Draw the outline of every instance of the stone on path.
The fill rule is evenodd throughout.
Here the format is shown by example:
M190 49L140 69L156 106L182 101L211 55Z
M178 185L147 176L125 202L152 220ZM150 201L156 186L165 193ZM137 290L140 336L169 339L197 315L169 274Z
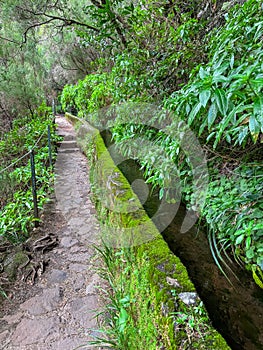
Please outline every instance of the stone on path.
M89 197L90 191L90 185L88 181L88 168L86 159L77 146L73 127L63 117L57 117L58 133L65 136L58 153L55 169L56 174L55 187L56 202L52 211L58 213L63 217L63 226L58 228L54 222L54 234L58 235L59 244L49 255L50 261L46 271L37 281L36 285L31 287L31 295L10 314L6 314L0 322L0 349L7 350L72 350L85 344L85 349L103 349L103 347L87 345L89 340L93 340L92 336L99 327L95 316L101 308L100 294L97 286L103 283L96 272L96 266L98 266L98 257L92 243L98 244L100 236L99 225L95 216L95 209Z

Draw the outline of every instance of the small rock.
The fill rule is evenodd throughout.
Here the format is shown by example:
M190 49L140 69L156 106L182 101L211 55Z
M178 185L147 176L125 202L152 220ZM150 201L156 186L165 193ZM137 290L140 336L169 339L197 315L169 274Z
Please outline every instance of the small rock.
M159 271L164 272L165 272L165 265L166 264L162 263L156 266L156 267Z
M79 298L72 300L69 306L70 308L69 312L74 320L79 323L81 327L87 328L87 327L91 328L95 328L97 326L96 317L95 317L98 312L98 297L95 295L90 295L85 297Z
M0 334L0 343L3 345L9 334L9 332L10 331L6 330L1 333Z
M98 287L100 280L99 276L97 275L99 274L94 274L90 283L87 285L86 290L86 295L90 295L98 293Z
M178 294L179 299L185 303L187 305L192 305L196 303L197 295L197 293L193 292L183 292Z
M181 287L181 286L177 280L173 278L169 277L166 277L166 280L168 284L174 287L179 287L177 288Z
M86 342L86 340L84 339L79 338L75 337L74 338L71 336L61 339L56 342L52 344L52 349L57 349L70 350L80 348L85 348Z
M74 282L74 290L78 292L79 291L83 288L84 288L85 283L85 279L84 279L83 275L77 274L76 275Z
M10 324L18 323L21 319L23 315L23 313L21 312L19 312L13 315L7 315L3 317L3 321L4 320Z
M24 251L20 250L20 251L9 254L3 263L4 270L7 274L10 280L15 280L19 267L22 266L27 263L28 259L28 256Z
M72 246L74 247L70 248L70 253L75 253L86 252L88 248L84 246L76 245L78 246Z
M73 262L79 262L79 263L88 261L90 259L90 255L86 253L79 253L77 254L71 254L70 256L70 260Z

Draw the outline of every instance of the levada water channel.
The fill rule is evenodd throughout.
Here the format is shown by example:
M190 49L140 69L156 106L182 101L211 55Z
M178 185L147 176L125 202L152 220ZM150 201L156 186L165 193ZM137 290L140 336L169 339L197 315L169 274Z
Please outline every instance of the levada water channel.
M200 297L204 303L214 326L223 336L233 350L258 350L263 349L263 290L258 287L254 282L250 273L233 262L231 264L231 269L238 278L229 275L232 285L221 272L215 263L211 253L205 229L201 230L194 227L185 233L180 233L181 225L185 216L185 209L181 204L171 224L161 233L173 253L179 257L186 267L189 275ZM130 159L117 164L131 185L138 179L143 180L143 175L137 163L134 160ZM149 216L152 217L158 209L160 202L158 192L148 191L148 198L142 203ZM111 143L111 136L108 131L102 135L107 146L111 145L110 152L113 159L119 159L119 155ZM141 198L141 193L137 193L138 197ZM135 192L136 192L136 186L132 186Z

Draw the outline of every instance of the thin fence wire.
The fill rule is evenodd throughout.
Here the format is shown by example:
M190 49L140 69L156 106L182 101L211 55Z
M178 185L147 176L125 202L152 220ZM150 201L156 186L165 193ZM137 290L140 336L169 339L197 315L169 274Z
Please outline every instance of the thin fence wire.
M19 158L15 161L11 163L3 169L1 169L0 174L1 174L10 168L23 159L27 156L30 155L31 151L35 149L39 143L46 132L44 131L33 146L28 152Z
M34 150L38 145L43 137L46 133L46 131L43 131L43 132L34 144L27 153L17 159L0 171L0 175L23 159L28 156L30 157L31 175L32 187L32 191L34 206L34 218L39 220L38 211L37 191L36 184L35 164L34 155ZM51 147L50 130L50 126L48 126L48 139L49 155L51 158ZM38 225L38 221L36 219L35 223L35 227L39 226ZM52 159L50 159L50 165L52 168Z

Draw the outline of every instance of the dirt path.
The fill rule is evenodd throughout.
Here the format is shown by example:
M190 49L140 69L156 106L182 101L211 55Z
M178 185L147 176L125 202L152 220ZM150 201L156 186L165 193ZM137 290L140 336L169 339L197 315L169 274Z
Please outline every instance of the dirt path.
M51 251L45 254L45 258L48 263L45 272L37 278L36 283L32 286L24 285L18 286L17 296L13 296L10 301L6 301L0 324L0 349L11 350L72 350L83 345L85 349L103 349L86 344L94 337L99 326L95 316L97 311L100 307L100 294L96 286L103 284L95 270L99 263L97 253L92 244L99 242L99 226L96 219L94 206L89 198L90 194L90 186L88 180L88 172L87 161L76 145L75 136L72 126L61 116L56 119L58 125L58 133L64 136L64 140L61 145L55 167L56 176L55 185L55 199L46 208L44 216L44 227L42 237L49 233L58 237L58 245Z

